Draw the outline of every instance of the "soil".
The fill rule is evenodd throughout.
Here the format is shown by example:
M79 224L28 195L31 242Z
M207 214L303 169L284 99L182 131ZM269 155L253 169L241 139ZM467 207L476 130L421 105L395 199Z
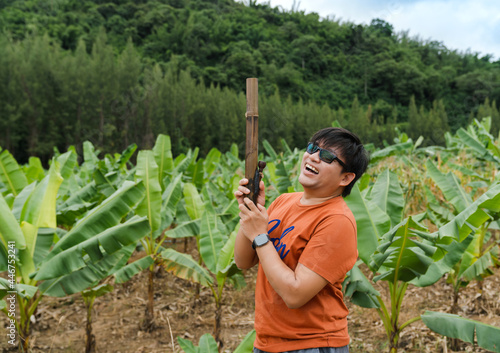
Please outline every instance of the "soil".
M115 285L114 291L96 299L93 311L93 331L96 341L96 352L107 353L132 353L182 352L177 342L177 337L188 339L197 345L201 335L213 332L215 303L210 290L175 277L158 266L155 276L155 315L157 327L151 334L140 330L140 324L145 312L147 293L147 273L143 272L127 283ZM37 311L31 337L30 352L39 353L85 352L86 309L80 294L64 298L43 298ZM232 352L253 328L254 289L256 268L244 272L247 285L242 291L227 287L223 299L222 333L223 347L220 352ZM484 280L482 295L476 282L463 289L458 304L458 314L462 316L500 327L500 269L496 269L495 274ZM376 310L362 308L347 302L350 312L348 320L351 338L350 353L365 352L388 352L385 333ZM443 279L430 287L424 288L408 287L401 315L401 323L428 310L450 312L452 300L452 287ZM399 352L452 352L446 338L428 330L420 320L405 328L401 335ZM3 314L0 318L1 347L5 353L18 350L9 350L6 337L7 318ZM487 352L470 344L459 342L459 350L470 352ZM385 296L387 291L385 283L377 283L377 289Z

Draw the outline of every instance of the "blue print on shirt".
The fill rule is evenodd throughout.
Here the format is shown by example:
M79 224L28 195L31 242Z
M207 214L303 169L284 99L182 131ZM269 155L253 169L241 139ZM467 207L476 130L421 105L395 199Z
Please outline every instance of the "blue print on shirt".
M289 253L290 249L287 250L287 244L285 244L282 240L286 234L287 234L292 230L294 229L294 225L284 230L280 237L271 237L271 233L280 225L281 221L282 220L276 219L269 221L269 224L275 223L271 228L268 233L270 237L271 242L273 243L281 259L284 259L287 255Z

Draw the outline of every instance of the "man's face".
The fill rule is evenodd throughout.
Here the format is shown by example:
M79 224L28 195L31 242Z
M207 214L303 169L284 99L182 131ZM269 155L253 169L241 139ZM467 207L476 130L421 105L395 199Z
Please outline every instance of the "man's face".
M335 196L342 193L343 187L349 184L350 182L348 175L352 175L354 173L342 173L343 168L336 159L332 163L328 163L320 159L319 154L319 150L311 154L306 151L303 156L301 165L301 169L299 177L299 181L304 188L304 191L314 197L326 197ZM318 146L334 153L342 160L342 157L335 148L325 148L320 142Z

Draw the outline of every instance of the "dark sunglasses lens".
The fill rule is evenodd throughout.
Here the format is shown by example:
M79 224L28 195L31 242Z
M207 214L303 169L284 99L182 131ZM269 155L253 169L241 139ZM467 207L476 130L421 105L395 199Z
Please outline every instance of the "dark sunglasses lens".
M307 152L311 154L316 152L318 148L319 147L310 142L309 144L308 142L307 148Z
M330 152L326 150L322 149L321 151L320 149L320 156L319 154L320 159L329 164L333 162L336 158L337 157Z

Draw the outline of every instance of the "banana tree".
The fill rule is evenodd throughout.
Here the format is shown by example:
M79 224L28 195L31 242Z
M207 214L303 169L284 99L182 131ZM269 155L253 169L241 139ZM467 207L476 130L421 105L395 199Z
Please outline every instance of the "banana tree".
M148 270L148 286L145 316L141 326L144 331L152 331L155 327L154 302L154 273L155 267L158 263L158 254L163 250L162 245L166 237L164 233L171 225L174 220L176 205L181 197L181 173L173 178L174 163L172 158L170 140L168 136L159 134L153 150L147 150L139 151L136 169L135 179L142 182L145 187L144 197L136 209L136 213L147 218L150 227L149 234L140 240L146 252L146 256L127 265L115 273L116 283L123 283L136 274L146 269Z
M494 265L498 263L499 245L494 241L490 241L491 236L490 227L494 226L498 227L498 222L500 215L490 211L490 219L482 223L472 232L470 241L466 242L467 246L463 252L460 260L450 269L449 276L447 280L453 284L453 296L452 313L457 313L458 307L458 302L460 289L468 285L469 281L476 280L479 282L480 294L476 301L478 308L482 299L482 287L483 279L488 276L493 274L492 269ZM450 172L446 174L442 173L432 161L427 161L426 166L429 175L442 192L445 199L452 209L448 211L444 206L438 205L436 201L429 203L429 209L427 213L437 226L441 226L452 217L463 211L473 203L470 193L466 192L462 186L459 180L454 173Z
M381 318L388 337L390 352L397 352L400 332L407 326L421 318L419 315L399 325L399 315L404 299L404 295L408 285L428 286L434 283L458 262L472 240L472 230L490 219L489 213L497 212L500 205L500 185L492 188L437 231L431 234L415 220L423 219L422 215L407 218L376 240L377 248L369 257L370 262L366 264L375 274L374 281L383 280L389 283L390 305L386 305L379 293L374 289L370 282L357 267L352 269L344 285L345 293L355 304L370 308L376 308ZM384 202L387 206L386 211L396 215L402 204L396 202L388 202L389 199L400 199L401 195L394 183L381 183L377 181L371 189L362 194L354 187L352 195L347 200L351 208L361 213L356 213L358 228L358 240L360 257L364 262L374 245L377 234L377 221ZM377 195L376 200L380 206L373 205L375 199L368 199L368 195ZM380 195L390 195L394 196L383 199ZM372 207L365 207L368 203Z
M10 196L12 201L10 206L1 196L0 203L2 210L0 220L0 233L2 241L0 256L8 254L8 244L15 244L15 273L14 282L20 314L16 324L22 349L28 349L31 318L44 294L49 295L75 293L85 289L92 283L100 279L99 266L94 266L100 259L98 255L99 243L89 243L96 234L105 240L113 239L100 234L106 230L118 224L131 210L142 196L144 192L143 185L129 182L113 194L100 205L94 208L68 232L57 228L56 213L56 201L60 185L63 181L60 172L61 162L67 155L53 160L47 174L39 183L34 182L20 190L13 189L16 193L15 197ZM14 174L21 175L22 169L12 163L4 176L4 180L12 179ZM65 251L77 244L88 241L85 248L81 248L68 257ZM109 247L108 256L118 251L124 243L115 242ZM0 300L7 294L3 289Z
M193 212L201 212L198 216L194 213L193 217L199 217L196 221L188 222L190 227L182 227L183 231L173 229L165 234L171 237L186 236L196 236L201 261L195 261L190 255L178 252L173 249L167 249L160 254L164 262L164 268L178 277L192 281L210 289L214 298L215 306L214 337L220 347L224 346L221 337L222 298L225 285L228 280L233 280L233 284L242 286L241 275L234 262L234 244L237 232L237 227L228 238L228 229L210 202L205 203L200 209L200 203L188 200L188 211ZM193 185L189 190L190 200L202 200ZM191 229L192 234L188 235Z

